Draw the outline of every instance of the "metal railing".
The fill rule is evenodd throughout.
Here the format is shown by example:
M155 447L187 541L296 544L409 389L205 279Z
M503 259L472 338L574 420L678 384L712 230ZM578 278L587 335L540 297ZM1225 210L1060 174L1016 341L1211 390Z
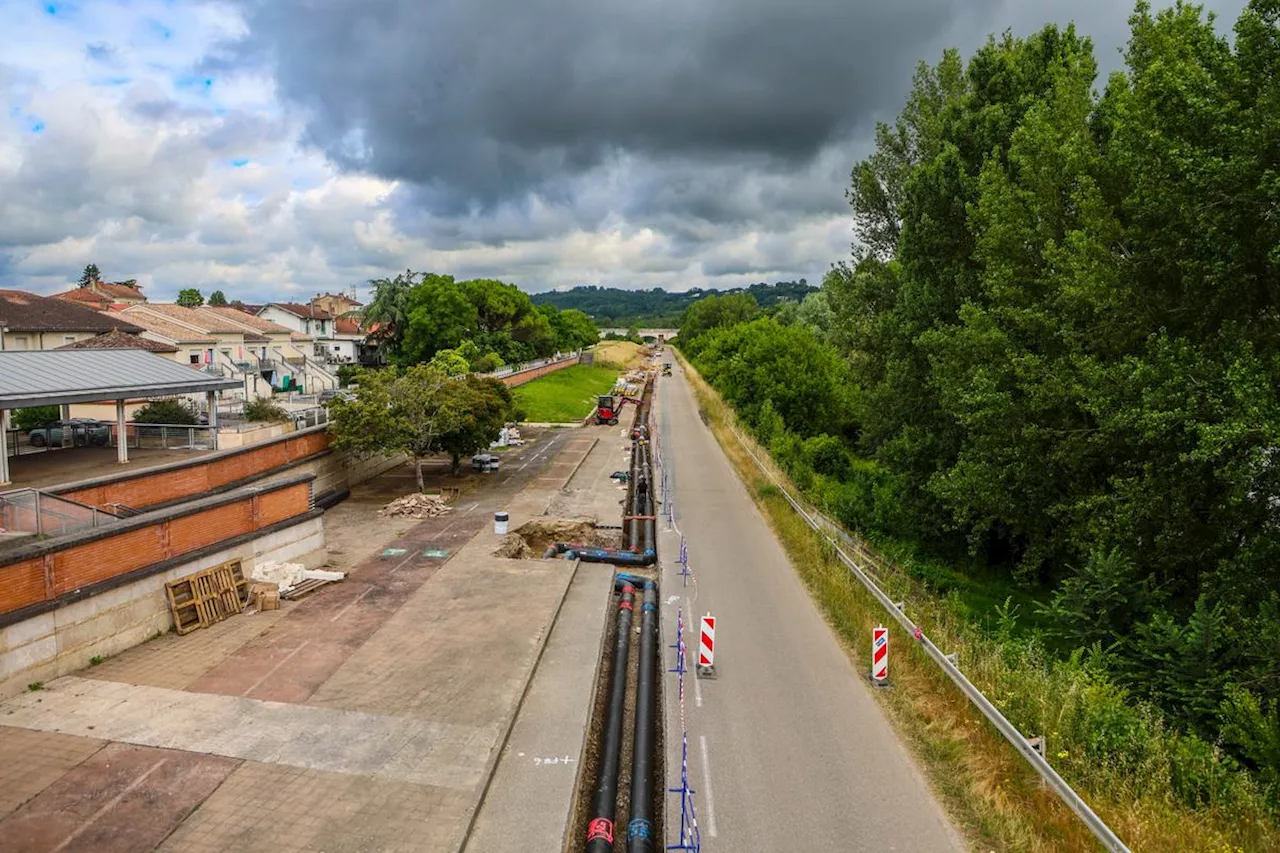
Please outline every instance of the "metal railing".
M544 366L578 360L582 351L576 350L570 353L562 354L548 358L535 360L514 365L506 365L494 371L477 375L485 377L500 378Z
M147 424L130 422L126 424L125 439L127 447L137 449L177 449L210 450L216 448L216 429L206 425ZM116 447L119 441L117 424L110 424L109 446Z
M119 518L94 507L29 488L0 493L0 533L26 533L53 536L96 528L118 522Z
M756 455L735 427L729 426L743 449L799 516L832 547L840 560L901 626L913 636L926 653L1032 767L1063 802L1072 809L1103 846L1113 853L1130 853L1129 849L1033 746L1030 742L964 674L954 661L952 656L942 652L905 613L904 604L893 601L876 583L861 565L846 553L824 523L818 519L790 493Z

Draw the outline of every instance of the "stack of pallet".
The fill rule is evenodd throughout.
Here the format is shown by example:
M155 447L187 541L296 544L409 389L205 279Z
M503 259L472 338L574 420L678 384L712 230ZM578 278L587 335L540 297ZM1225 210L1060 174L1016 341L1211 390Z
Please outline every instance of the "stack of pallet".
M248 585L239 560L214 567L166 584L166 590L177 634L185 634L198 628L207 627L241 612L249 600Z

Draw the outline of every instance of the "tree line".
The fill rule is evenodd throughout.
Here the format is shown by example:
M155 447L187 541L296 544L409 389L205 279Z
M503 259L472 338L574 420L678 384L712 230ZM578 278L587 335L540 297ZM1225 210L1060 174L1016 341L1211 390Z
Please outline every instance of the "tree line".
M788 301L798 302L818 288L802 278L793 282L756 283L747 287L715 291L694 287L682 292L672 292L657 288L646 290L631 290L591 285L580 286L564 291L553 291L535 294L532 298L536 305L552 305L561 309L575 309L587 313L600 327L637 328L667 328L676 326L684 310L696 302L711 295L746 293L751 295L758 305L765 307Z
M786 465L847 524L1041 591L1046 642L1062 653L1091 648L1109 677L1205 744L1210 765L1253 770L1280 802L1280 261L1280 0L1251 0L1226 39L1198 7L1181 3L1155 13L1144 0L1134 10L1123 66L1098 89L1093 44L1071 27L1048 26L1028 38L993 37L966 61L954 49L919 67L899 118L878 128L874 153L853 168L849 190L856 239L854 256L828 273L821 292L771 317L739 297L703 301L685 311L680 344Z

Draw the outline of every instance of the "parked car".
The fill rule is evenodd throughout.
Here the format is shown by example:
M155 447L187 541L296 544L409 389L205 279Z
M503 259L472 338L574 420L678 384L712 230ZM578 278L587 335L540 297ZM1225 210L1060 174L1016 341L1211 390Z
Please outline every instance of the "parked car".
M326 405L336 399L351 400L355 398L354 394L347 390L341 389L328 389L320 393L318 402L322 405Z
M28 439L31 445L36 446L62 445L64 428L71 431L74 446L106 446L110 437L110 424L98 420L85 418L75 418L64 421L53 421L42 427L33 429L28 434Z

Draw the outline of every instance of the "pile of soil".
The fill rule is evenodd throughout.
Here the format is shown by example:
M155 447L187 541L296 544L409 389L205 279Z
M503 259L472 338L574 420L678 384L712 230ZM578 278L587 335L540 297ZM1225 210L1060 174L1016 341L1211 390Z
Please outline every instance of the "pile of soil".
M620 531L595 528L595 518L543 519L531 520L508 534L494 555L514 559L542 559L547 547L559 542L584 544L594 547L617 548L620 540Z
M419 493L412 493L394 500L377 513L381 517L401 517L421 519L443 516L453 510L444 498L438 495L430 495Z

